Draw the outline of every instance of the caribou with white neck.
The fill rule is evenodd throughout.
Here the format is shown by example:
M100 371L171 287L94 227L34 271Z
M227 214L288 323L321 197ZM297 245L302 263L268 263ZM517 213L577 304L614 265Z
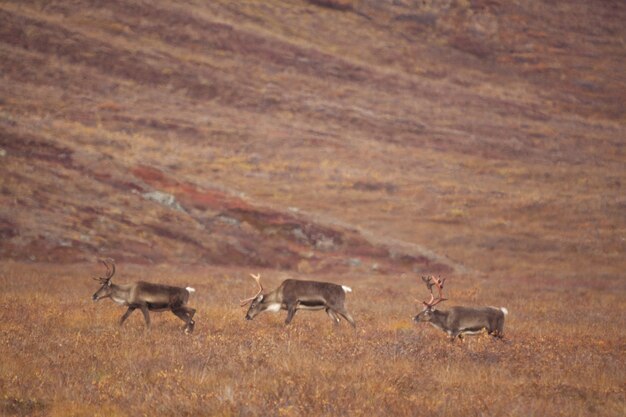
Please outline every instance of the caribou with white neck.
M281 310L287 310L286 325L291 322L297 310L324 310L337 325L340 321L341 316L356 328L354 320L344 305L346 293L353 290L349 287L327 282L309 281L289 279L283 281L279 287L270 292L263 294L263 287L260 281L260 275L250 274L258 286L258 292L252 297L241 301L241 306L250 305L245 318L250 321L258 314L265 311L277 312Z

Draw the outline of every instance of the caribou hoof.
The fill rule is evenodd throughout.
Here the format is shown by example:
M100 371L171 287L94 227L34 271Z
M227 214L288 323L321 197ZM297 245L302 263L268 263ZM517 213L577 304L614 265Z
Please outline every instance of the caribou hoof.
M185 328L184 332L186 333L184 334L190 334L193 332L195 325L195 321L191 320Z

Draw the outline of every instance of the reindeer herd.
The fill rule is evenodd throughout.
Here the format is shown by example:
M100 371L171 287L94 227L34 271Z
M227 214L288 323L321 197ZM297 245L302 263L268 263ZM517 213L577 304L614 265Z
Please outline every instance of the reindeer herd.
M287 313L285 324L290 324L297 310L324 310L335 324L339 324L341 316L355 328L355 321L344 305L346 294L353 291L350 287L326 282L286 279L275 290L264 293L260 275L251 275L258 285L258 292L253 296L241 301L241 307L250 304L244 319L251 320L258 314L266 311L275 312L286 309ZM194 317L196 310L187 306L190 294L196 291L191 287L183 288L141 281L121 285L113 284L111 280L115 272L115 264L112 259L100 260L106 267L105 277L93 278L101 283L101 287L92 295L93 302L105 298L111 298L114 302L128 308L119 321L121 326L134 310L140 309L144 316L147 328L150 328L150 311L169 311L185 322L184 333L192 333L195 325ZM447 300L443 295L444 279L429 277L421 277L430 293L430 301L422 301L424 309L412 319L417 323L425 322L447 333L452 341L466 334L476 334L485 331L496 339L503 339L504 318L509 313L505 307L474 307L456 306L446 310L435 309L435 305ZM437 288L437 297L433 293L433 287Z

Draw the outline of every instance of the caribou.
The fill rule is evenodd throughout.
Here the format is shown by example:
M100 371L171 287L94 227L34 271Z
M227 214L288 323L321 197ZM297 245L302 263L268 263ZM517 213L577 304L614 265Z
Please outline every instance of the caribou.
M341 316L356 328L355 321L346 309L344 305L346 293L351 292L351 287L325 282L285 279L278 288L268 293L263 293L263 287L260 281L260 275L249 274L257 283L258 291L254 296L240 301L242 307L250 304L245 318L250 321L258 314L265 311L277 312L281 310L287 310L286 325L291 322L297 310L324 310L335 324L339 324Z
M505 307L468 307L458 306L452 307L448 310L438 310L434 308L439 303L447 300L442 293L445 279L430 277L421 277L430 292L430 301L422 301L424 309L412 319L416 322L428 322L433 326L445 332L450 336L452 343L457 337L461 339L464 334L477 334L485 330L495 338L502 339L505 315L509 314ZM439 295L435 298L432 290L433 286L437 288Z
M93 278L101 283L101 287L93 295L91 299L95 302L105 298L110 298L119 305L126 306L127 310L118 322L121 326L134 310L138 308L142 311L148 330L150 327L150 320L149 311L170 311L185 322L184 333L192 333L195 325L193 318L196 310L187 306L190 293L196 292L194 288L190 287L183 288L140 281L128 284L118 285L110 282L115 272L115 264L113 259L100 260L106 268L105 277Z

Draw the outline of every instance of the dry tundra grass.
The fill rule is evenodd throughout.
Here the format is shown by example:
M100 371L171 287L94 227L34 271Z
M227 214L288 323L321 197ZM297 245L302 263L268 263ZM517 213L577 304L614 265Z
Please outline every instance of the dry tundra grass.
M486 336L469 337L464 343L451 344L441 331L409 322L416 309L415 299L425 294L416 277L343 275L320 277L354 287L347 302L358 323L356 332L344 323L336 328L324 313L299 312L290 327L283 326L284 314L265 314L248 323L236 301L254 288L245 271L237 269L120 266L118 282L149 276L152 281L194 286L198 290L189 303L198 309L195 334L183 335L180 320L168 313L153 314L153 329L146 332L141 314L134 314L121 329L116 323L124 310L111 302L93 303L89 298L98 286L89 277L101 272L92 265L53 266L1 262L0 283L3 289L0 308L0 413L7 415L85 416L186 415L249 415L292 416L301 415L356 416L389 415L469 416L497 415L502 416L616 416L624 414L625 324L623 292L611 292L598 287L542 288L542 283L505 284L461 277L450 278L449 291L453 301L468 304L505 304L510 310L503 343ZM277 284L287 275L283 272L263 271L269 286Z

